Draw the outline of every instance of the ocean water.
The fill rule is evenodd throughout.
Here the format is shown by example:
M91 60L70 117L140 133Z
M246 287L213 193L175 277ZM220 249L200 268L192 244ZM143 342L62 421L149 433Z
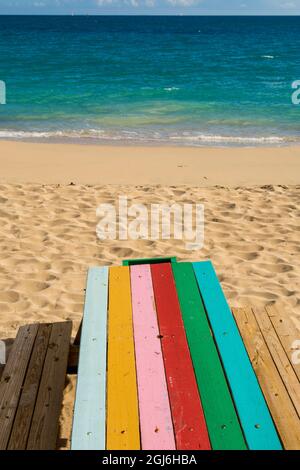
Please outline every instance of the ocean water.
M282 145L300 142L300 107L292 104L292 82L300 79L300 17L67 17L2 17L0 19L0 80L5 81L7 90L7 105L0 105L0 138L66 141L97 143L204 146L202 145Z

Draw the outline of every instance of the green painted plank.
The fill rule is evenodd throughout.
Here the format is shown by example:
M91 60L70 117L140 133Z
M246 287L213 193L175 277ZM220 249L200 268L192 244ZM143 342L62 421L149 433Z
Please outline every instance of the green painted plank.
M176 263L177 261L176 257L164 257L160 258L153 258L139 259L135 259L123 260L122 264L123 266L127 266L143 264L147 264L166 263Z
M280 450L282 447L268 408L238 329L225 297L211 261L192 263L203 301L214 335L226 375L248 446L250 450Z
M212 447L215 450L243 450L247 448L234 406L217 350L214 341L199 292L192 264L188 263L177 263L172 265L180 305L185 328L196 377Z

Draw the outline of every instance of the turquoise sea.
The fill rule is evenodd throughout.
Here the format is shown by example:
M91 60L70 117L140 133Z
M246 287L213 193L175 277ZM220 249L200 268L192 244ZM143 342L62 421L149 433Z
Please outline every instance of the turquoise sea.
M115 17L87 16L83 17L1 16L0 21L0 80L5 81L7 90L7 105L0 105L0 138L63 141L68 140L85 143L97 143L169 145L282 145L300 142L300 107L292 104L292 82L300 79L300 17Z

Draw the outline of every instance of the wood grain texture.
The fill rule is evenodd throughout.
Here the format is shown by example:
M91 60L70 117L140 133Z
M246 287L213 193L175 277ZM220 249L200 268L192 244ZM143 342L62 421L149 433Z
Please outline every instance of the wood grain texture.
M140 449L140 440L139 423L138 402L134 345L131 299L130 279L129 266L109 267L109 306L108 329L107 397L107 450L135 450Z
M214 335L234 400L249 450L278 450L282 448L273 421L261 390L233 316L230 310L211 262L197 262L193 265L199 288Z
M300 348L295 349L295 343L299 342L300 336L299 332L290 319L286 314L282 314L275 306L267 306L266 309L268 315L276 332L278 337L297 376L300 382L300 363L297 364L295 361L292 361L292 356L294 352L300 349Z
M172 266L184 324L199 390L213 450L243 450L247 448L222 366L199 292L192 264L188 263L177 263Z
M0 449L4 451L7 447L10 435L18 405L22 387L38 329L38 324L28 325L20 328L13 346L6 365L1 378L0 387Z
M233 312L244 341L250 359L271 412L285 449L292 450L300 450L300 421L296 411L276 366L251 308L234 308Z
M294 405L299 418L300 416L300 383L289 359L283 347L268 315L265 309L252 308L257 322L264 337L266 343L287 390L290 397Z
M27 441L30 429L32 416L33 416L35 406L41 378L46 354L48 347L49 340L52 329L52 325L48 324L41 324L38 329L29 364L21 394L9 442L8 449L11 450L25 450L27 445Z
M176 449L167 387L156 313L152 283L150 265L138 265L130 267L134 334L137 374L141 440L143 450L172 450Z
M32 450L55 450L58 431L59 418L66 375L69 350L71 336L72 322L62 322L53 324L41 380L36 404L28 440L27 449Z
M163 352L173 423L175 432L176 446L178 450L185 450L210 449L210 444L207 429L199 395L193 367L184 328L174 280L170 263L164 264L155 264L151 265L151 269L154 292Z
M81 334L79 364L73 422L71 445L71 450L105 450L106 432L106 370L107 348L107 318L108 296L108 267L96 267L89 269L87 283L84 311Z

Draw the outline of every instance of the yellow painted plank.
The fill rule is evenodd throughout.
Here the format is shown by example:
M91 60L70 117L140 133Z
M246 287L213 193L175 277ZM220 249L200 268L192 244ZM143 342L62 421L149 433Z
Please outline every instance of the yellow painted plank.
M140 442L137 386L134 345L132 311L131 300L130 277L129 267L125 266L120 266L116 267L110 267L109 274L109 304L108 327L108 353L107 376L107 450L140 450Z

